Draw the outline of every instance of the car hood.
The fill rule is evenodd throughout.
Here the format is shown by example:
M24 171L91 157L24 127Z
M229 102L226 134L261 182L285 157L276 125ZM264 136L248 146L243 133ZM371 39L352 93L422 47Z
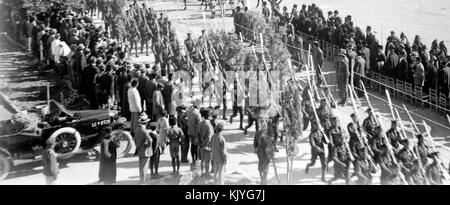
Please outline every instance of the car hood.
M89 119L98 118L102 119L111 117L110 116L110 111L108 110L82 110L78 111L71 111L79 114L82 120L85 119Z

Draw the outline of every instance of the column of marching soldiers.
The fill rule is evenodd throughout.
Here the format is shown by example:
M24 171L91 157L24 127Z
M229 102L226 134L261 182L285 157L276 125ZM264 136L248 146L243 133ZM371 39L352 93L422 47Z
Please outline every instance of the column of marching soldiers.
M424 141L424 135L415 127L414 138L417 138L417 143L413 146L412 139L408 139L400 120L394 118L388 131L384 133L379 119L369 104L369 108L366 112L368 116L361 124L356 107L354 107L355 112L351 116L352 122L348 124L346 128L341 127L339 117L333 114L331 107L335 107L334 99L322 99L318 108L315 106L315 102L311 101L311 87L317 100L317 92L315 84L308 80L309 85L303 92L302 110L304 118L303 126L306 130L311 121L311 133L309 137L312 157L304 172L309 173L309 168L315 165L315 161L320 158L322 170L322 181L330 183L340 178L345 179L346 184L350 184L352 177L357 176L357 184L371 184L373 176L381 171L380 184L447 184L448 174L441 162L437 152ZM245 17L247 13L247 7L242 12L238 7L234 16L235 32L244 36L251 41L256 40L253 36L252 22L247 22L250 18ZM344 79L345 83L338 83L340 91L345 90L346 94L340 104L344 104L349 99L355 100L365 92L368 101L368 96L361 81L355 76L354 84L348 82L350 77ZM312 52L317 79L317 85L321 86L325 79L321 71L323 64L318 62L323 62L323 55L318 42L314 42ZM294 21L298 17L290 18L285 6L283 16L276 7L274 16L281 16L282 24L288 27L288 35L301 39L299 35L293 35L295 31L291 32L294 23L296 31L307 28L303 25L298 25ZM332 160L334 164L334 178L328 181L325 175L328 169L328 165ZM293 44L287 41L287 46L291 54L302 52L293 50L306 47L301 42L296 49ZM293 63L303 63L302 55L292 55ZM308 10L317 16L320 10L314 4ZM269 19L268 13L263 4L263 15ZM347 50L341 49L340 55L345 55ZM295 10L297 5L294 5L293 14L298 14ZM302 11L306 11L307 6L303 5ZM351 164L355 171L350 173ZM335 65L340 68L339 59ZM354 72L359 75L359 68ZM352 20L346 17L346 22ZM335 18L339 13L335 11ZM289 20L294 22L289 24Z

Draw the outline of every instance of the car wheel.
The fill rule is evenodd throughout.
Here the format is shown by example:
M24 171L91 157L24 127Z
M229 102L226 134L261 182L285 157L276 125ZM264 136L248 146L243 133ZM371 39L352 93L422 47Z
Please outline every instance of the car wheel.
M55 151L57 154L59 159L66 159L70 158L75 154L73 153L77 152L80 146L81 142L81 137L79 132L75 129L71 127L65 127L57 130L48 138L54 138L56 142Z
M134 142L131 135L128 131L120 130L115 130L111 133L112 139L119 141L117 142L120 142L120 146L117 149L117 158L121 158L125 156L129 153L131 149L134 144Z
M11 167L11 163L7 157L3 154L0 154L0 181L5 179L8 175L10 171Z

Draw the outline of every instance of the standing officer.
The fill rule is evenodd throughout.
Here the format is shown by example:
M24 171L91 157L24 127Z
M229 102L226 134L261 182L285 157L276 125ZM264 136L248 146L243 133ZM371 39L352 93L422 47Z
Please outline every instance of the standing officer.
M323 81L322 76L322 70L324 62L323 52L319 46L319 42L317 41L315 41L313 45L312 50L313 62L316 74L317 81L317 85L319 86L321 85Z
M349 61L347 57L346 56L346 51L345 49L341 49L340 53L337 57L335 63L336 72L337 76L337 82L340 93L341 101L339 104L343 105L346 103L348 96L348 89L347 85L349 80L350 75L349 70Z

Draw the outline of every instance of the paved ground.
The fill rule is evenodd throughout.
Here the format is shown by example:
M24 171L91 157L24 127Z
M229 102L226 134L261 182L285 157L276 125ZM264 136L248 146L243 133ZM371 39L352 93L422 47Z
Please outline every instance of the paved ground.
M247 184L258 183L259 179L257 168L258 161L253 149L253 142L254 128L249 129L249 135L244 135L238 128L238 119L233 124L226 123L224 134L227 142L229 156L229 163L226 168L229 178L234 172L235 181L244 178L248 180L239 182L237 184ZM190 1L187 12L182 10L182 4L169 1L164 2L158 1L152 5L157 10L161 8L171 8L166 10L177 29L178 38L184 41L186 32L190 31L197 37L203 27L203 15L199 8L199 1ZM96 184L98 172L98 161L91 161L85 158L85 154L61 163L61 171L59 184ZM295 157L294 162L292 184L325 184L320 179L320 166L318 162L306 176L304 169L310 158L310 148L308 142L304 140L299 142L300 153ZM20 162L18 171L13 172L9 177L0 184L45 184L40 161L28 163ZM445 118L427 110L415 107L408 106L411 111L427 118L413 116L417 122L424 120L431 126L433 135L438 142L446 146L450 146L448 139L450 129ZM181 166L181 176L171 176L172 171L169 153L167 152L161 156L160 172L163 178L151 180L151 184L180 184L192 174L187 163ZM133 157L118 159L118 184L136 184L138 180L137 158ZM286 152L281 143L276 158L277 168L282 184L286 184ZM211 13L206 13L208 28L224 28L232 31L232 19L228 17L224 19L209 19ZM389 109L383 100L371 97L371 102L376 110L384 116L389 118ZM353 112L351 106L341 107L333 111L341 118L342 124L346 125L350 119L349 114ZM329 85L335 84L332 63L326 62L325 73ZM269 177L269 184L276 184L273 168L271 165ZM152 62L152 57L141 56L139 59L132 59L137 62ZM441 148L438 149L443 153L443 158L446 164L450 153ZM361 99L362 105L359 114L364 117L364 110L367 106L365 100ZM300 80L306 80L305 71L297 75ZM0 73L7 67L18 67L12 64L8 64L1 68ZM198 84L194 84L194 93L199 94ZM407 119L406 113L399 110L403 120ZM5 78L9 79L15 75L10 72ZM374 184L379 181L379 172L374 180ZM332 168L326 176L332 178ZM309 133L309 128L304 134L306 137ZM336 182L343 185L343 179ZM0 55L5 52L10 50L1 50ZM384 121L385 129L389 121ZM394 100L395 104L401 104ZM228 112L230 113L230 104Z

